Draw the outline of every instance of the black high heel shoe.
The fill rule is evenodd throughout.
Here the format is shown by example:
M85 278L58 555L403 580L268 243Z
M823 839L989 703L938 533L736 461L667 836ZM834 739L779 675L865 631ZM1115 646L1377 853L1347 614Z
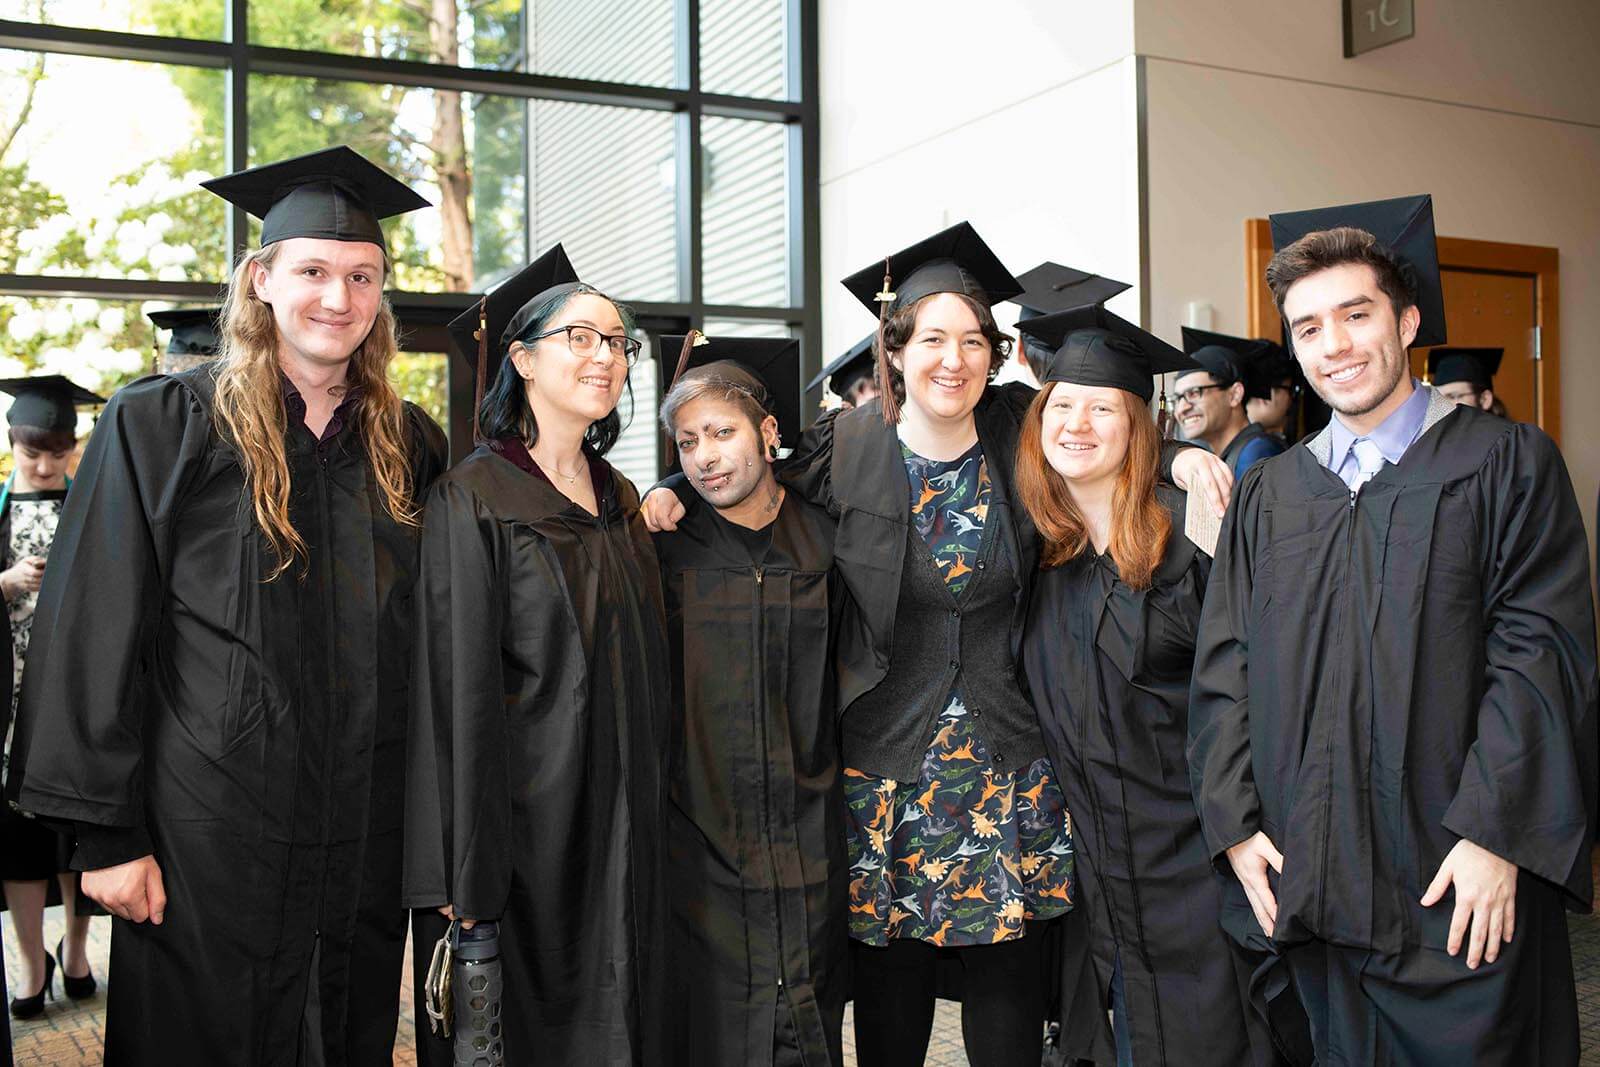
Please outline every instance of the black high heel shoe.
M55 955L60 965L63 989L66 995L75 1000L85 999L96 995L97 983L91 969L85 976L77 977L71 976L67 971L63 953L64 937L58 944Z
M46 961L46 975L42 988L30 997L13 997L10 1002L10 1011L13 1018L23 1020L35 1018L43 1014L45 1000L47 996L53 1001L54 995L52 987L56 961L54 957L47 954Z

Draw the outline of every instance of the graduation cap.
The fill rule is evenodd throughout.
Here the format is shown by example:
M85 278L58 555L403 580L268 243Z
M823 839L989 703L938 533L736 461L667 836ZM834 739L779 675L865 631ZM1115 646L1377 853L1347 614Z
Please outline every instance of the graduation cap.
M1258 399L1270 399L1271 381L1256 371L1258 356L1280 347L1269 341L1237 337L1184 326L1182 332L1184 353L1226 388L1236 382L1244 383L1246 396Z
M734 386L748 392L766 410L777 417L780 437L791 444L798 440L802 428L799 383L800 346L797 340L789 338L713 338L702 335L687 335L699 338L689 346L687 360L668 388L681 381L710 380ZM687 336L666 336L661 339L663 351L684 347ZM664 361L657 361L664 371Z
M830 388L836 395L844 396L859 378L870 377L873 372L872 365L874 334L868 334L852 346L849 350L826 365L806 386L807 393L827 379L831 378Z
M560 294L574 292L582 283L559 242L519 272L508 278L467 310L450 321L448 327L453 342L462 356L473 366L476 377L474 433L477 437L476 410L481 404L486 381L498 368L509 346L529 324L542 306Z
M219 353L221 334L220 319L221 307L170 309L151 312L147 316L157 328L171 331L165 353L174 356L214 357Z
M1341 227L1351 227L1366 231L1395 253L1413 273L1420 322L1413 346L1442 345L1446 340L1446 326L1431 195L1423 195L1270 215L1270 224L1275 253L1310 233Z
M886 383L889 379L888 357L882 342L883 324L888 315L929 295L946 292L963 294L987 306L1019 296L1023 288L968 222L961 222L885 258L881 266L875 262L844 279L843 284L866 308L878 316L877 356L880 376ZM886 390L880 401L886 422L898 421L898 404L891 390Z
M293 237L306 237L370 243L386 248L379 220L432 205L427 200L347 146L339 146L201 182L201 186L263 220L262 247Z
M1012 300L1021 308L1020 322L1045 314L1095 304L1102 304L1113 297L1132 288L1130 284L1047 261L1016 278L1024 291Z
M1427 362L1430 382L1435 386L1457 382L1468 382L1480 390L1491 388L1493 376L1497 371L1504 354L1504 348L1479 347L1440 346L1429 351Z
M1148 402L1154 394L1152 378L1159 374L1202 369L1179 349L1096 304L1040 316L1018 325L1019 330L1053 352L1038 370L1041 383L1058 382L1123 389Z
M0 391L16 397L6 414L8 425L33 427L56 432L76 432L76 407L81 406L99 406L107 402L104 398L81 387L62 376L53 374L0 380Z

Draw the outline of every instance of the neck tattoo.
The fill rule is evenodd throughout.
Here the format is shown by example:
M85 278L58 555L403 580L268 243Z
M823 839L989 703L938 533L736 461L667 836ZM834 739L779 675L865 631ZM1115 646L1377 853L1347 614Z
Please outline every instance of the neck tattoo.
M778 509L780 502L781 491L775 487L772 492L766 505L765 511L773 512Z

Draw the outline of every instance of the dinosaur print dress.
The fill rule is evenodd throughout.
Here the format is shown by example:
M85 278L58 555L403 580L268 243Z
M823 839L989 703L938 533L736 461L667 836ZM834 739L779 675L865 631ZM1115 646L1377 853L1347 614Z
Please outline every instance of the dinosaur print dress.
M1022 936L1025 920L1054 918L1070 908L1073 861L1068 813L1049 761L1043 757L1021 771L998 772L971 721L958 682L949 695L915 783L900 783L846 767L848 855L850 863L850 931L853 938L878 947L906 937L949 947L997 943ZM991 484L981 444L952 461L930 461L901 446L912 494L911 518L951 592L959 598L980 552Z

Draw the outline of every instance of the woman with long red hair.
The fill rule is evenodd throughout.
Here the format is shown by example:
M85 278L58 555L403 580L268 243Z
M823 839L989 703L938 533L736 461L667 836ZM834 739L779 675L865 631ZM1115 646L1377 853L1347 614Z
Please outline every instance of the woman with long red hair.
M1247 992L1251 961L1232 951L1219 924L1226 887L1210 861L1189 789L1185 757L1189 681L1210 559L1184 535L1185 493L1157 480L1162 442L1149 412L1153 375L1191 366L1180 351L1097 306L1035 318L1020 325L1043 383L1021 426L1015 482L1017 495L1040 535L1040 562L1022 642L1022 664L1050 756L1072 812L1081 917L1089 929L1088 959L1068 971L1069 993L1077 998L1073 1019L1092 1019L1091 1031L1064 1035L1084 1059L1122 1064L1232 1065L1276 1062L1270 1034L1251 1021ZM1112 1052L1103 1030L1108 1008L1112 1018Z

